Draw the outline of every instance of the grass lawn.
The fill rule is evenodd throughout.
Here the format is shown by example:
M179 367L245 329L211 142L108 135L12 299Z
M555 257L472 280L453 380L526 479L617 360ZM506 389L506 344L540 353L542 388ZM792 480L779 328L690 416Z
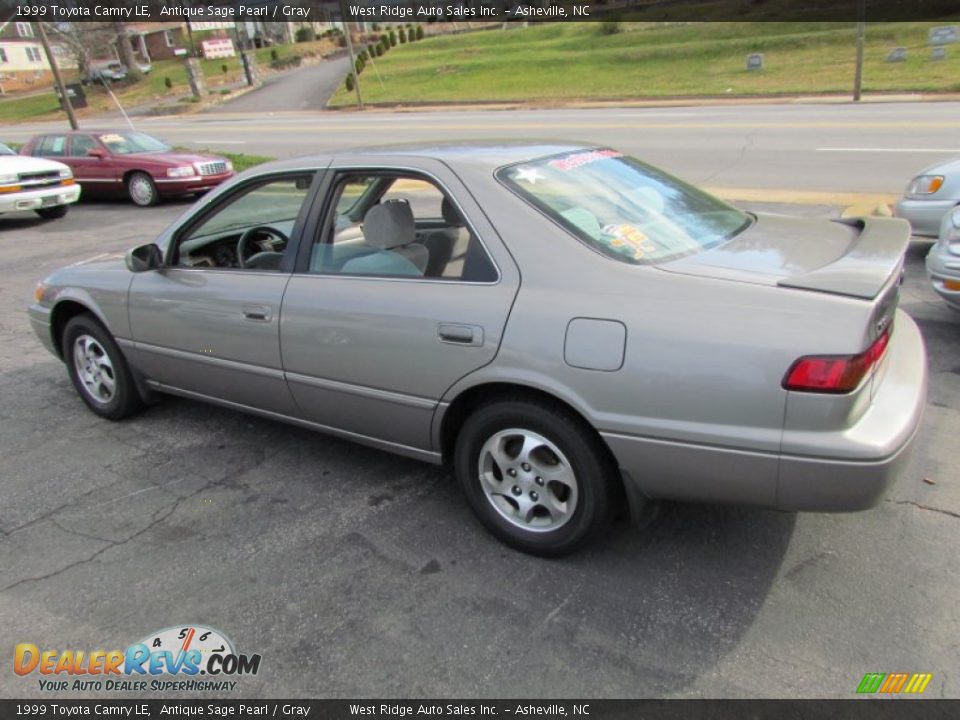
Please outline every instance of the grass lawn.
M166 99L175 96L190 97L190 90L184 62L179 59L153 61L151 72L137 83L119 83L111 86L115 94L124 107L132 107ZM57 99L51 87L49 92L0 100L0 122L18 122L62 117ZM217 94L227 86L241 82L244 76L240 57L200 60L209 95ZM115 111L117 107L102 86L87 86L85 89L89 108L76 111L80 118ZM279 58L295 55L321 54L332 51L337 46L330 39L275 47ZM262 48L254 51L261 72L269 70L272 48ZM64 77L65 83L78 82L77 73L66 72ZM167 89L165 79L170 78L173 87Z
M855 57L855 31L853 23L622 23L618 34L603 34L603 23L558 23L433 38L395 47L376 62L383 85L368 66L361 77L364 100L373 103L402 103L582 99L621 99L703 95L850 92L853 80ZM946 60L932 62L927 44L928 29L938 23L872 23L867 26L864 77L864 91L960 91L960 45L948 46ZM765 69L756 73L745 70L746 54L755 52L765 54ZM885 56L893 47L907 47L908 61L888 64ZM350 105L355 99L342 85L330 103L335 106Z

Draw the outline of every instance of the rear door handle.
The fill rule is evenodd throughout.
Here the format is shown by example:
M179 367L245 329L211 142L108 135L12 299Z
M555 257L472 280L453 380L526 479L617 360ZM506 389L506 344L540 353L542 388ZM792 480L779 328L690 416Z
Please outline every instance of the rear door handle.
M271 308L267 306L255 305L245 305L242 310L245 318L249 320L263 322L268 322L271 320L272 314Z
M479 346L483 344L483 328L474 325L450 323L440 323L438 326L438 333L440 341L446 343L470 346Z

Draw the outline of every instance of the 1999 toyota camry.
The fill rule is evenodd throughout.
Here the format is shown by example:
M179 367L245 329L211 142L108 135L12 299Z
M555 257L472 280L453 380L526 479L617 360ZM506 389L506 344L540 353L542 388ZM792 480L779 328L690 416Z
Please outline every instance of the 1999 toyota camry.
M64 267L39 284L29 317L47 348L64 361L77 392L94 413L116 421L135 413L159 393L172 393L312 428L429 462L450 462L474 513L500 540L532 554L561 555L581 545L624 502L637 515L654 499L744 503L787 510L852 511L876 505L901 466L916 432L926 396L926 355L918 327L897 305L910 226L898 219L814 220L745 213L648 165L609 149L570 144L503 143L370 149L270 163L248 171L208 195L156 239L120 256Z

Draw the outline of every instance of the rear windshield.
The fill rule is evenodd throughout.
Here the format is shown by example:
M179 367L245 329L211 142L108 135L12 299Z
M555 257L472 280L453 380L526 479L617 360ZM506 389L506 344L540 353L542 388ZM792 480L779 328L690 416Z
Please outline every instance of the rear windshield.
M552 156L501 168L496 175L501 182L603 254L620 261L633 264L656 264L703 251L732 237L751 225L751 216L702 191L637 160L611 150L587 150L563 155Z

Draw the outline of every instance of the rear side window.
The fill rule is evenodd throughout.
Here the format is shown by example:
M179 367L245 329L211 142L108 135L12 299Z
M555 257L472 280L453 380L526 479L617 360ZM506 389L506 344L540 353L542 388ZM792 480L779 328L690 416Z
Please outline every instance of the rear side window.
M752 222L751 216L718 199L650 166L612 150L596 149L542 158L501 168L496 175L502 183L592 247L611 258L630 264L656 264L699 252L719 244L746 229Z
M53 157L61 156L65 155L66 136L62 135L48 135L41 139L35 148L33 154L38 156Z

